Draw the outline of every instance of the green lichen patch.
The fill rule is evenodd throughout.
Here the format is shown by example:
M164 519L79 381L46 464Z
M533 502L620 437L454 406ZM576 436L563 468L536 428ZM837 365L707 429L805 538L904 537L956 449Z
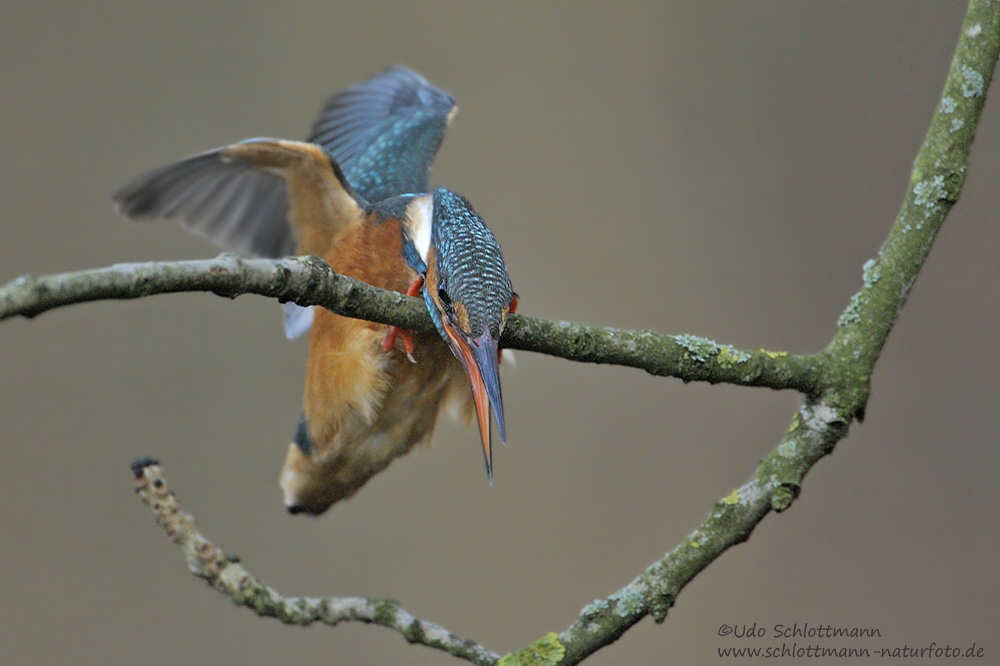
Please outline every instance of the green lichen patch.
M796 413L792 420L787 432L789 433L793 432L798 429L803 425L802 418L800 413Z
M595 601L583 608L581 612L581 616L587 619L594 619L603 613L607 612L609 605L606 600L595 600Z
M565 656L565 646L559 641L556 633L551 632L526 648L503 656L498 662L498 666L554 666Z
M399 603L391 600L378 600L375 610L374 617L376 623L383 626L391 626L395 623L399 608Z
M985 81L983 75L967 65L962 65L960 69L962 80L962 92L965 99L982 95L985 87Z
M946 189L944 176L938 175L928 180L922 180L916 183L913 188L914 200L914 204L923 209L924 217L927 218L938 213L941 201L946 200L948 194Z
M795 458L798 454L798 448L797 443L794 439L790 438L777 447L777 451L780 456L787 458Z
M614 595L610 599L614 604L616 614L621 617L627 617L641 613L645 606L645 597L642 591L631 586L625 588Z
M879 262L875 259L870 259L863 265L863 275L865 287L869 288L878 282L881 276Z
M778 486L772 493L771 505L773 510L779 513L788 509L793 502L797 494L794 489L786 486Z
M732 506L738 504L740 500L740 488L734 488L729 495L726 496L722 501L724 504Z
M415 618L404 633L403 631L404 638L411 643L422 643L426 642L426 634L420 621Z
M685 357L698 363L707 363L710 358L719 354L720 349L717 343L708 339L692 335L685 334L685 335L674 336L676 341L685 351Z
M726 368L749 361L753 357L747 352L743 351L739 351L730 346L726 345L718 348L717 353L717 361L721 367Z
M847 325L859 322L861 319L860 313L861 305L861 291L852 296L851 301L838 320L838 326L843 327Z

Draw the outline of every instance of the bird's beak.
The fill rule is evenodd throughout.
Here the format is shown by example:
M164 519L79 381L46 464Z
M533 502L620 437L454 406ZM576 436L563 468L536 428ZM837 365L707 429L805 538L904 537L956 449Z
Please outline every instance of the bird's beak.
M490 420L490 409L491 405L497 421L501 440L505 440L505 432L503 410L499 379L497 343L487 329L481 336L467 339L446 322L444 327L456 357L462 362L470 381L481 435L486 466L489 479L492 484L492 468Z

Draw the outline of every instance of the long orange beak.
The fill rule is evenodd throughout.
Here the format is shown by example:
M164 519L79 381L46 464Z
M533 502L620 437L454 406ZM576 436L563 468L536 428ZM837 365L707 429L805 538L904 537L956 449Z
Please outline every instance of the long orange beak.
M467 341L446 322L444 328L449 338L453 352L462 363L470 380L482 442L485 462L490 483L492 482L491 422L490 417L491 405L495 414L501 439L505 440L505 433L502 400L499 382L497 344L488 330L478 337Z

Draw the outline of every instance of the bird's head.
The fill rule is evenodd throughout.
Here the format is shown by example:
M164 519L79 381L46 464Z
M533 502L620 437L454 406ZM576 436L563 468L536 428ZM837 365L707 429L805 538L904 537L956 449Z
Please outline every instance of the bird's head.
M495 414L501 440L506 438L498 368L498 343L515 298L499 246L489 229L464 198L444 188L439 188L432 193L415 197L407 207L407 238L403 249L411 266L425 274L424 300L439 332L463 366L470 380L488 473L492 479L490 436L490 410Z

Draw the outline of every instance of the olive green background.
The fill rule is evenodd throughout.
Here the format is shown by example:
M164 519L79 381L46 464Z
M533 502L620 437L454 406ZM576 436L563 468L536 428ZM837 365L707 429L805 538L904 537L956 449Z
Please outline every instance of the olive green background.
M208 148L253 136L304 137L324 98L392 63L406 63L455 95L461 109L436 161L431 180L468 196L500 240L523 313L556 319L701 335L736 346L810 352L825 346L903 199L913 159L940 94L964 11L961 2L793 3L308 3L15 2L4 7L0 33L0 280L130 261L214 256L217 250L171 223L133 224L114 215L108 192L136 173ZM194 294L79 306L0 326L0 664L452 664L455 659L367 625L299 629L255 617L198 582L131 492L130 460L146 453L159 458L176 493L207 534L264 580L288 594L389 596L419 615L504 653L569 625L583 605L612 593L685 537L781 438L800 402L793 392L684 384L630 369L590 366L524 353L503 374L509 442L495 451L495 484L487 486L477 434L442 422L433 447L396 462L355 496L316 521L285 514L275 480L299 412L305 345L283 340L278 305L253 295L235 300ZM988 101L961 200L952 212L875 371L867 420L807 477L801 497L786 514L769 516L746 544L729 551L685 589L662 627L647 619L589 664L720 663L716 648L780 646L774 623L878 627L881 639L785 639L827 647L982 646L988 660L998 658L1000 454L997 449L1000 103ZM719 627L766 626L767 639L719 637Z

